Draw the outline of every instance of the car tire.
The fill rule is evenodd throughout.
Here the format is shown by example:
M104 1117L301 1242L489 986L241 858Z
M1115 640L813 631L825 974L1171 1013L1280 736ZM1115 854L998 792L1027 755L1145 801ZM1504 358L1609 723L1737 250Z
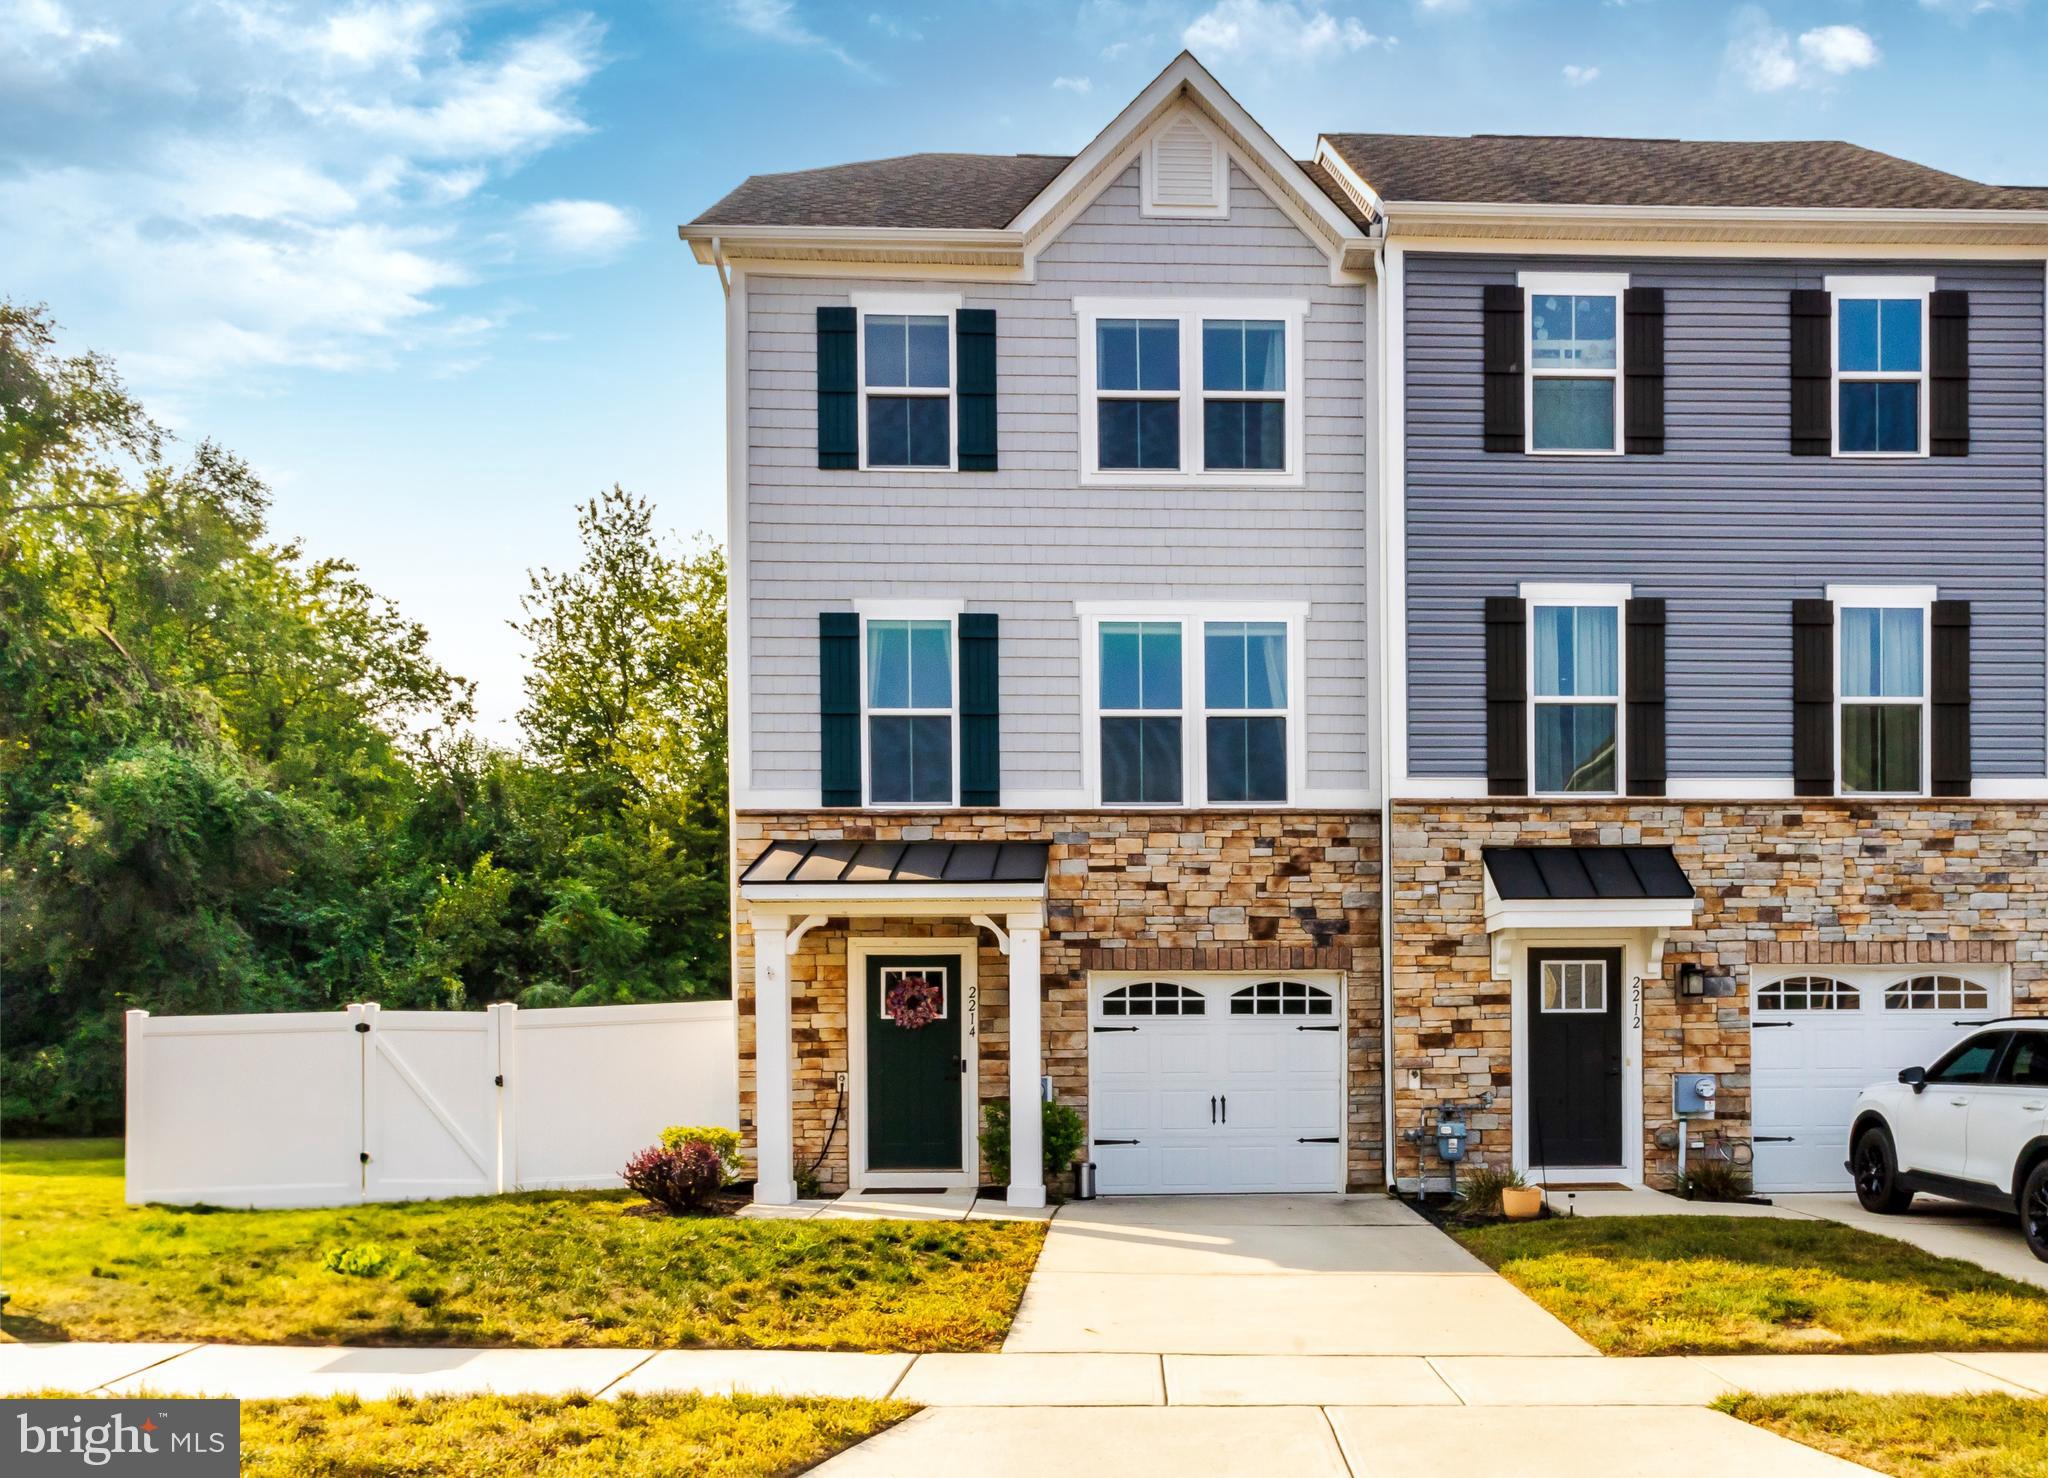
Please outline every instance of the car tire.
M2029 1171L2022 1185L2019 1206L2021 1227L2030 1250L2037 1259L2048 1262L2048 1160L2044 1160Z
M1891 1137L1885 1128L1874 1126L1864 1131L1857 1139L1852 1157L1852 1173L1859 1204L1868 1212L1894 1216L1906 1212L1912 1204L1914 1193L1899 1186L1896 1155ZM2048 1231L2048 1221L2044 1221L2044 1231Z

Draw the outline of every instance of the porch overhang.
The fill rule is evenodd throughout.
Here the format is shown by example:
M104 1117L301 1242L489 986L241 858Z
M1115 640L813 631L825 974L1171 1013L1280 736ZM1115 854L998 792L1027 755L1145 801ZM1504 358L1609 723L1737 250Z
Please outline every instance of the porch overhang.
M1043 925L1050 846L1039 842L927 842L775 841L742 873L740 899L754 912L804 916L787 941L792 954L805 931L827 918L909 917L960 917L986 923L1007 951L1007 937L991 916L1004 915L1011 927Z
M1650 974L1659 973L1667 931L1692 925L1699 909L1698 895L1668 846L1483 848L1485 922L1497 978L1508 975L1516 942L1528 934L1636 931L1643 938Z

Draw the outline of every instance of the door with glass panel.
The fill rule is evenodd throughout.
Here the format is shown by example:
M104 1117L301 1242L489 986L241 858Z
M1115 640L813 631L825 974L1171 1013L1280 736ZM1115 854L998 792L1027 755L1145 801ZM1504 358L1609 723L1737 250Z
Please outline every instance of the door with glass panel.
M1534 1167L1619 1167L1622 1163L1623 1044L1621 1015L1623 988L1621 950L1529 950L1527 1142Z
M1620 760L1621 705L1619 651L1619 607L1612 604L1583 605L1534 603L1530 620L1533 789L1536 794L1582 793L1617 794L1621 787Z

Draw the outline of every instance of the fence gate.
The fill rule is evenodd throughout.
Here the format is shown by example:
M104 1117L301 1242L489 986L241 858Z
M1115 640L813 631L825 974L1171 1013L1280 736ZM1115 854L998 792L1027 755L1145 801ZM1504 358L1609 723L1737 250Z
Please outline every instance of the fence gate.
M363 1044L363 1195L369 1201L487 1194L500 1189L497 1098L501 1078L499 1012L385 1011L373 1004L364 1006L359 1031Z

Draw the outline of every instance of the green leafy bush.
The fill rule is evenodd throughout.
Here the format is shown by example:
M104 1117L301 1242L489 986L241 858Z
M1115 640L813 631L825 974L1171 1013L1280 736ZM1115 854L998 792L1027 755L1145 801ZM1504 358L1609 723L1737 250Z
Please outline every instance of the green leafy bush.
M1515 1169L1473 1165L1462 1168L1459 1179L1459 1194L1451 1209L1456 1220L1472 1222L1496 1219L1502 1217L1502 1191L1525 1185L1524 1177Z
M1042 1128L1043 1170L1047 1178L1059 1176L1071 1165L1083 1144L1085 1136L1081 1117L1073 1107L1055 1101L1043 1104ZM990 1183L1005 1184L1010 1180L1010 1136L1009 1103L1007 1098L987 1101L983 1106L984 1127L979 1137L985 1176Z
M723 1184L730 1185L738 1180L742 1172L741 1137L737 1130L716 1126L671 1126L661 1131L660 1142L664 1148L674 1150L691 1143L707 1144L717 1155L723 1168Z
M391 1258L386 1249L377 1244L366 1243L352 1246L329 1246L324 1253L321 1265L325 1271L341 1275L366 1278L379 1276L390 1266Z
M1752 1181L1747 1169L1720 1155L1690 1161L1684 1170L1673 1177L1672 1192L1684 1199L1713 1202L1729 1202L1743 1200L1752 1194Z

